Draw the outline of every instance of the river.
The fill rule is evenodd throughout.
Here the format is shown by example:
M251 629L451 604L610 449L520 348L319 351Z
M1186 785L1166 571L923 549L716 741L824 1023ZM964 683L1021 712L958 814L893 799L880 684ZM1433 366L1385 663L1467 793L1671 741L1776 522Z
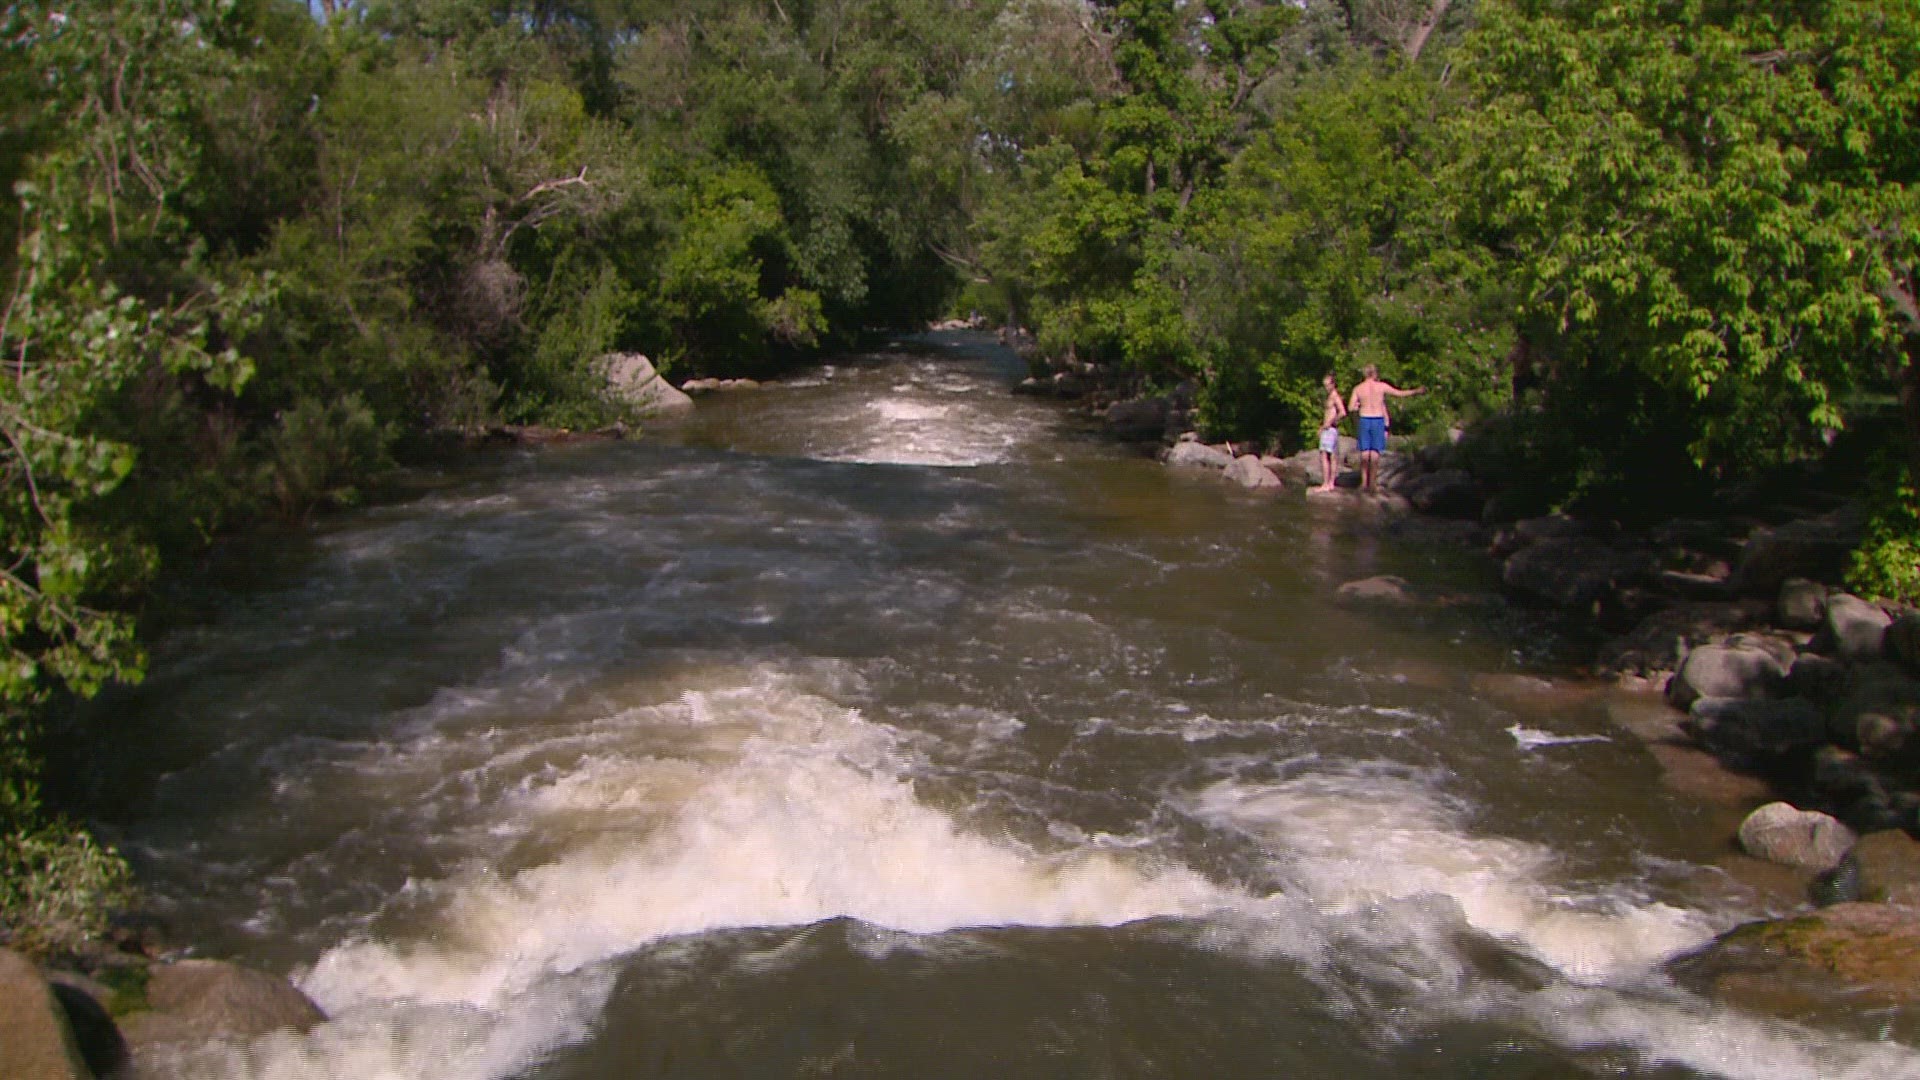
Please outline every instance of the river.
M578 1080L641 1077L1885 1077L1920 1074L1914 1050L1857 1031L1791 1026L1706 1001L1670 983L1660 965L1766 906L1713 864L1727 844L1724 812L1676 796L1604 702L1519 693L1535 644L1474 603L1371 610L1337 602L1340 581L1397 572L1435 595L1484 588L1486 569L1465 551L1387 530L1343 500L1257 499L1126 452L1051 404L1011 394L1019 364L984 338L958 335L925 348L846 358L775 386L705 399L697 416L632 442L483 452L402 502L333 516L310 533L232 553L202 592L205 615L159 640L150 679L99 704L87 771L92 811L136 861L173 936L289 974L333 1018L310 1034L198 1049L171 1064L183 1076Z

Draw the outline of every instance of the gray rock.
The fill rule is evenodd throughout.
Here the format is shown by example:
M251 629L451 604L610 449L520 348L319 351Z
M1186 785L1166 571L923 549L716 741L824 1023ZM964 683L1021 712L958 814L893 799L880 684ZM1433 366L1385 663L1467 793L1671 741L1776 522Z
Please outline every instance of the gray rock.
M1348 599L1399 604L1412 603L1412 598L1407 591L1408 584L1405 579L1392 575L1384 575L1347 582L1341 585L1337 591L1340 596Z
M1467 472L1457 469L1443 469L1415 477L1400 484L1398 489L1416 509L1437 515L1476 518L1480 515L1485 499L1484 490Z
M1181 441L1169 448L1162 459L1167 466L1205 468L1223 471L1234 462L1233 456L1224 451L1197 441Z
M1284 482L1262 463L1257 455L1238 456L1225 470L1226 478L1247 489L1276 491L1284 487Z
M1801 810L1785 802L1773 802L1758 808L1742 822L1737 835L1742 847L1748 854L1773 862L1819 872L1831 869L1851 850L1856 840L1854 833L1841 822L1827 814Z
M1750 630L1735 633L1727 637L1723 644L1735 648L1753 648L1768 653L1785 670L1790 669L1798 655L1794 642L1778 634Z
M1776 596L1784 582L1792 576L1831 580L1843 570L1864 532L1864 515L1856 508L1849 507L1821 517L1794 522L1773 530L1756 530L1742 547L1733 579L1734 588L1745 595Z
M1667 687L1667 700L1677 708L1688 709L1700 697L1743 698L1766 694L1784 678L1786 670L1775 657L1760 649L1710 645L1691 649Z
M646 356L635 353L619 353L601 357L594 366L605 382L608 395L616 402L642 416L679 414L691 411L694 406L692 398L666 382L658 373Z
M1804 699L1701 697L1692 702L1688 716L1680 722L1681 728L1703 746L1721 756L1762 767L1794 752L1826 743L1827 723L1818 708Z
M8 1080L92 1080L62 1009L47 981L32 962L11 950L0 949L0 1063Z
M1884 655L1886 632L1892 621L1886 612L1878 606L1846 593L1838 593L1827 597L1825 614L1818 640L1824 648L1843 658L1851 660L1878 659Z
M309 998L283 979L223 961L193 959L152 967L147 986L148 1011L134 1014L123 1023L123 1029L137 1056L142 1048L161 1044L203 1042L213 1038L248 1039L286 1028L304 1033L327 1018Z
M1502 583L1513 592L1564 607L1585 607L1643 575L1647 564L1644 557L1586 537L1552 537L1531 544L1510 555L1502 569Z
M1825 586L1805 578L1793 577L1782 583L1777 603L1777 621L1782 627L1809 630L1819 627L1825 618L1827 590Z

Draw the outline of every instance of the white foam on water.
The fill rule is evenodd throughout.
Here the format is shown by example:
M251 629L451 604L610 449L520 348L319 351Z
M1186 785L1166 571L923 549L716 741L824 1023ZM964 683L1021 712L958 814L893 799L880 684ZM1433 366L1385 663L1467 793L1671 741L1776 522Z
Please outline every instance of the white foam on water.
M1467 833L1466 814L1417 777L1361 771L1320 774L1272 783L1222 782L1202 791L1193 803L1196 815L1261 841L1293 887L1214 922L1198 936L1200 943L1245 954L1288 958L1312 971L1352 973L1378 994L1387 987L1403 994L1407 1017L1481 1019L1523 1023L1565 1048L1627 1050L1648 1066L1675 1065L1736 1080L1920 1077L1920 1052L1903 1045L1832 1036L1717 1005L1675 988L1659 970L1661 962L1705 943L1719 930L1703 914L1628 895L1576 895L1555 882L1553 853L1535 844ZM1478 976L1457 943L1462 922L1548 965L1565 979L1537 991ZM1361 1022L1402 1023L1368 1018L1379 1006L1363 1001L1355 1009ZM1329 991L1339 993L1339 978L1327 978Z
M1788 1023L1760 1019L1693 999L1657 1002L1563 985L1523 996L1516 1007L1557 1041L1572 1047L1617 1046L1632 1047L1647 1064L1678 1064L1706 1074L1745 1080L1889 1080L1920 1077L1920 1053L1903 1045L1829 1037Z
M1512 737L1519 748L1529 750L1546 747L1610 742L1609 736L1594 735L1568 736L1531 728L1515 723L1505 730Z
M687 693L677 701L634 709L618 718L638 732L669 725L682 742L641 738L649 753L594 752L533 772L493 809L503 823L555 833L556 857L505 875L477 865L421 888L435 904L428 926L401 941L359 937L329 950L296 980L334 1019L306 1038L264 1040L239 1051L206 1049L180 1067L181 1075L234 1077L480 1080L523 1072L553 1048L586 1037L613 984L613 961L653 941L720 928L803 925L843 915L909 935L988 925L1114 925L1154 916L1196 916L1246 902L1189 870L1096 846L1047 854L962 831L948 815L918 800L908 775L912 762L888 728L765 672L733 688Z
M1429 785L1401 776L1344 773L1312 775L1272 784L1220 783L1201 793L1194 808L1203 819L1254 836L1284 864L1281 870L1324 910L1351 911L1393 900L1435 895L1456 901L1468 924L1548 963L1566 978L1583 983L1612 982L1649 972L1669 957L1709 941L1716 929L1695 911L1620 897L1568 895L1553 884L1554 853L1544 846L1502 837L1469 834L1463 811L1440 798Z

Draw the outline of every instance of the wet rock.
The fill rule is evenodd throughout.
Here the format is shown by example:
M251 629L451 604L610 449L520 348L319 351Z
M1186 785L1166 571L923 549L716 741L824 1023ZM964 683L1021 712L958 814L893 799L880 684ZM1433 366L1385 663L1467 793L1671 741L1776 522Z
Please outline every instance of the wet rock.
M1445 516L1478 518L1486 497L1480 485L1465 471L1457 469L1442 469L1436 472L1417 476L1399 485L1398 489L1415 508L1423 512Z
M681 384L680 389L685 393L692 396L705 394L758 389L762 385L756 380L749 378L722 378L711 377L687 380Z
M1883 829L1861 837L1852 851L1861 869L1862 884L1861 897L1920 909L1920 842L1902 829Z
M1920 1004L1920 911L1888 904L1845 903L1799 918L1750 924L1732 931L1727 938L1790 962L1816 968L1873 997L1905 1005Z
M1511 591L1567 609L1583 609L1642 575L1647 565L1644 556L1619 550L1610 545L1585 537L1553 537L1532 543L1509 556L1502 570L1502 583Z
M1850 851L1832 868L1819 874L1809 890L1809 897L1816 906L1825 907L1859 900L1863 892L1863 881L1860 863L1855 854Z
M1823 585L1805 578L1795 577L1788 579L1782 584L1777 602L1776 619L1782 627L1811 630L1820 627L1825 617L1827 590Z
M1787 578L1834 579L1843 570L1864 532L1864 516L1858 509L1849 507L1821 517L1794 522L1774 530L1756 530L1742 547L1733 578L1734 589L1744 594L1776 597Z
M1249 454L1236 458L1224 469L1226 478L1244 488L1251 490L1278 491L1284 487L1284 482L1270 470L1262 464L1258 456Z
M1391 575L1383 575L1344 583L1337 590L1339 595L1346 599L1397 604L1410 604L1414 600L1407 591L1408 583L1405 579Z
M90 1080L91 1075L82 1058L65 1014L48 982L32 962L11 950L0 949L0 1061L9 1080Z
M1850 660L1878 659L1884 655L1886 632L1892 621L1886 612L1878 606L1849 594L1839 593L1827 597L1824 618L1817 641L1820 649Z
M645 355L635 353L618 353L604 356L595 362L595 370L605 382L607 396L641 416L660 416L688 413L694 408L692 398L663 379Z
M1736 698L1758 696L1770 691L1784 679L1787 670L1773 654L1759 648L1717 645L1709 645L1690 650L1667 688L1668 701L1678 708L1687 709L1701 697Z
M1827 725L1820 711L1812 703L1800 698L1781 699L1702 697L1695 700L1680 727L1699 744L1723 756L1745 764L1766 767L1793 752L1821 745L1826 741Z
M1226 452L1198 441L1182 441L1175 444L1166 451L1162 459L1166 465L1175 467L1204 468L1223 471L1234 462L1234 457Z
M1762 806L1751 813L1739 827L1738 836L1742 849L1754 857L1818 872L1833 868L1852 847L1857 838L1851 830L1834 817L1817 811L1802 810L1784 802L1774 802Z
M186 960L152 967L147 987L149 1011L133 1014L123 1023L122 1030L135 1050L162 1044L205 1041L214 1038L247 1039L285 1028L305 1033L326 1017L305 995L282 978L219 960Z

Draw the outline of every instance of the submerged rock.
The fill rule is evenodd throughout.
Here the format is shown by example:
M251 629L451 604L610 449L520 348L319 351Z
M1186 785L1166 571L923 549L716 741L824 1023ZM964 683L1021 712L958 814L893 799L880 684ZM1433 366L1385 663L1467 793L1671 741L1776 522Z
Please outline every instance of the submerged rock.
M1400 604L1412 603L1413 599L1408 592L1408 582L1403 578L1393 575L1382 575L1374 577L1347 582L1338 587L1337 593L1343 598L1355 600Z

